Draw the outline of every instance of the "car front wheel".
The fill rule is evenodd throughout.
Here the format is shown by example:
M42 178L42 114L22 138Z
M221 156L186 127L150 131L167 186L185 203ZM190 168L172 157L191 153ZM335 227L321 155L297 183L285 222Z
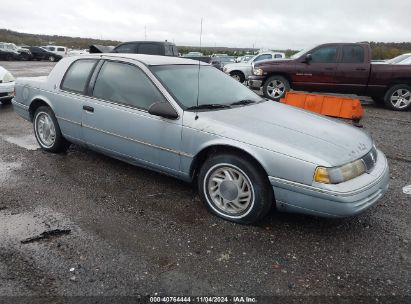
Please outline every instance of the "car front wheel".
M395 85L390 88L387 92L384 98L384 102L387 108L398 111L405 111L411 108L411 86L404 84L398 84L400 85Z
M263 92L264 96L268 98L273 100L278 101L285 96L286 92L290 90L290 85L287 79L281 76L277 75L273 76L271 76L264 84L263 88Z
M36 111L34 115L33 125L34 129L35 136L37 141L43 150L55 153L59 152L63 152L67 149L69 144L64 138L61 133L57 120L53 112L49 107L45 106L40 106Z
M198 180L198 186L200 195L203 202L210 211L220 217L227 220L243 224L250 224L259 220L265 216L270 209L273 201L273 191L264 172L254 163L240 156L233 154L218 154L212 156L206 160L199 173Z
M55 61L55 57L53 56L49 56L49 58L48 58L50 62L54 62Z
M243 73L239 71L234 71L230 73L230 76L234 79L240 82L241 83L243 83L245 81L245 77Z

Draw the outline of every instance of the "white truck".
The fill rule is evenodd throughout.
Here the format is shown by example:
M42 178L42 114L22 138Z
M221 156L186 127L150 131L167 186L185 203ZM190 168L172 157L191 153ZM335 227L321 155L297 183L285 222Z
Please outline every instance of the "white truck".
M236 63L228 64L224 66L223 71L224 72L232 77L241 83L248 79L248 76L252 76L252 64L256 62L264 60L281 59L285 59L285 54L281 52L265 51L256 55L247 61L243 61Z

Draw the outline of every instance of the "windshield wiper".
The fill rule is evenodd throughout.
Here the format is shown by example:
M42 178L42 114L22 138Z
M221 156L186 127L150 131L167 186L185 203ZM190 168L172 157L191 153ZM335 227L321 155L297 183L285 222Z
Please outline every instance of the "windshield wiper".
M187 108L186 110L193 110L210 109L217 109L228 108L232 108L228 105L220 104L202 104L200 105L192 106Z
M246 99L247 100L242 100L235 102L234 102L229 105L245 105L253 103L255 103L255 101Z

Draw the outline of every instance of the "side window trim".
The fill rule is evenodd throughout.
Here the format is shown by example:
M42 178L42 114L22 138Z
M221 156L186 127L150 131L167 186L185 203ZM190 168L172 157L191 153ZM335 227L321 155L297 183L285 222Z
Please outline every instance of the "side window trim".
M93 75L94 77L95 75L94 81L89 84L90 95L88 97L95 100L101 101L105 103L119 106L127 108L141 111L149 113L148 112L148 110L143 108L114 101L100 98L93 95L93 93L97 78L100 73L103 66L105 62L111 62L130 65L140 70L153 85L153 86L164 99L164 102L166 102L170 103L166 97L157 86L149 76L138 66L132 63L124 61L108 59L100 60L98 67L99 68L95 68Z
M72 93L72 94L87 95L89 84L91 78L94 73L94 72L99 61L98 59L89 58L86 58L82 59L78 59L72 62L65 72L63 77L60 83L59 89L62 91ZM94 60L95 62L93 68L92 68L88 77L86 81L85 86L83 92L79 92L74 90L70 90L62 87L68 73L74 64L81 60Z

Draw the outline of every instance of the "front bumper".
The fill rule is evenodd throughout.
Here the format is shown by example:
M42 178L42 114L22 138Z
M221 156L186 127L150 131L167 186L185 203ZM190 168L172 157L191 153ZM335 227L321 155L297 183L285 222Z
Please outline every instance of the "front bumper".
M270 181L273 187L277 207L280 211L309 214L324 217L344 217L353 216L364 211L376 203L383 195L387 191L389 184L389 171L387 159L381 151L378 151L377 163L372 171L346 182L335 185L325 185L322 187L318 184L314 186L305 185L273 177L270 177Z
M264 79L264 76L257 76L253 75L248 77L248 84L251 89L258 90L262 87Z
M13 98L14 92L14 88L15 82L8 82L6 83L0 83L0 101L3 100L8 100Z

